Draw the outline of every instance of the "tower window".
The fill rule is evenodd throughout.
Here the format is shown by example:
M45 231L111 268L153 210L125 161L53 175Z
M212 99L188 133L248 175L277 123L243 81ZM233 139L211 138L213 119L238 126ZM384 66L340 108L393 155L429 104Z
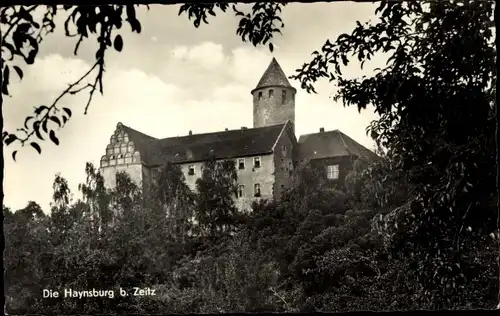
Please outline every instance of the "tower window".
M255 184L254 185L254 196L256 197L260 197L261 195L261 190L260 185L261 184L257 183Z
M238 188L238 197L243 197L245 192L244 193L245 186L243 185L239 185Z
M261 162L260 157L254 157L254 168L260 168L261 164Z
M269 97L272 97L274 92L273 89L270 89L269 92Z
M282 90L282 104L284 104L286 100L286 90Z
M245 169L245 160L244 158L240 158L239 160L238 158L238 169Z
M258 94L258 100L260 100L261 99L263 94L261 90Z
M330 179L338 179L339 177L339 165L329 165L327 169L327 178Z
M188 175L194 175L195 173L195 167L194 165L190 165L188 171Z

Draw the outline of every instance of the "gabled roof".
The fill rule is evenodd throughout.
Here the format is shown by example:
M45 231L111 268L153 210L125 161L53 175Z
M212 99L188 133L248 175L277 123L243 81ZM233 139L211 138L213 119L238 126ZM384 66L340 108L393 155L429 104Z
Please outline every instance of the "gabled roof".
M351 138L338 130L332 130L334 131L329 131L303 135L299 139L299 150L301 159L319 159L333 157L355 155L359 157L362 157L368 160L373 160L379 158L376 154Z
M293 88L289 82L284 72L279 64L275 58L273 58L267 69L264 73L254 90L257 89L269 86L281 86L291 88Z
M155 138L138 131L120 123L117 124L117 129L122 129L128 136L130 141L134 142L135 146L142 156L146 153L150 142L157 139Z
M136 139L141 145L137 147L139 149L143 163L152 166L158 166L163 164L167 161L175 163L182 163L203 161L213 155L218 159L232 158L259 155L273 152L273 147L277 140L280 136L283 129L287 126L288 122L281 124L258 128L231 130L226 131L160 139L156 139L125 126L130 139L136 143Z

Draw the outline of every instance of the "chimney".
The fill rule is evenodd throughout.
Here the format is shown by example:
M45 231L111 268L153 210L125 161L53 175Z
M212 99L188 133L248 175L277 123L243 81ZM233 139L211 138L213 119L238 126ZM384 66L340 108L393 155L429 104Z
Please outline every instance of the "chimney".
M193 135L192 134L192 131L190 129L189 131L189 136Z
M320 133L324 132L324 127L321 127L320 129Z
M225 131L228 131L228 128L225 128Z

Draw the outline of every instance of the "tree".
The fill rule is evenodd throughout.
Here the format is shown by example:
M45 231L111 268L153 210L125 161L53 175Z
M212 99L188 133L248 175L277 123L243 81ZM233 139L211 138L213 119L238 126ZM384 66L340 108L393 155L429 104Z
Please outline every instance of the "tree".
M23 313L24 309L28 307L28 312L35 312L36 308L29 309L41 301L40 294L46 283L43 272L45 263L44 259L46 254L51 252L47 217L43 212L40 206L34 202L29 202L26 207L13 213L8 209L4 208L6 245L4 254L6 301L6 308L14 313Z
M167 163L161 167L155 175L150 202L153 212L157 212L157 219L161 221L168 220L169 233L181 238L183 238L188 232L192 232L192 220L194 217L194 202L195 196L185 182L185 178L179 166L171 163Z
M195 217L199 227L203 236L208 236L216 239L232 232L237 228L239 213L235 205L235 199L237 196L237 174L234 160L225 160L219 161L212 157L202 165L202 177L196 180L196 210Z
M389 211L406 203L410 195L411 188L408 183L406 176L402 171L394 167L395 163L391 156L384 155L379 160L369 163L363 159L359 159L355 161L353 170L346 176L346 188L351 201L353 201L355 207L365 208L377 210L382 212Z
M339 88L335 99L343 101L346 106L356 105L360 111L370 104L374 106L381 118L370 126L373 137L391 156L398 171L406 174L413 191L410 202L398 211L408 213L404 218L406 230L395 243L400 251L420 263L418 278L423 286L421 294L428 303L441 308L456 306L454 299L463 289L458 284L463 281L467 261L452 254L457 250L466 257L473 244L485 238L494 228L495 175L491 166L496 163L493 157L496 63L492 31L493 21L493 2L478 1L456 2L384 2L376 9L380 19L377 23L358 24L351 34L343 34L334 42L327 41L320 51L313 52L314 59L302 67L294 78L299 79L306 90L314 92L314 82L322 77L336 82ZM382 52L390 55L387 68L378 70L374 76L360 79L345 79L342 75L342 67L347 65L351 54L355 55L362 65L374 55ZM466 227L471 227L473 234L467 232Z
M356 106L360 111L372 104L381 118L369 127L371 134L390 159L372 170L402 177L410 189L406 202L373 222L380 220L380 237L385 247L372 245L381 255L391 259L377 258L379 264L391 267L380 272L382 284L387 287L398 280L398 272L406 271L406 279L377 299L380 306L396 306L395 299L385 300L396 293L400 308L418 307L429 308L491 307L497 304L498 272L493 262L494 246L500 236L495 230L494 211L499 195L495 195L494 152L494 115L496 111L496 50L493 43L493 1L399 2L383 1L377 10L378 22L358 24L351 34L343 34L333 41L328 40L294 76L308 92L314 92L314 82L325 77L339 86L335 100L342 100L346 106ZM266 206L277 211L271 216L257 212L253 225L259 228L252 237L267 254L282 255L283 261L279 263L280 271L286 272L287 293L302 293L295 305L323 306L329 300L334 302L329 308L363 308L362 301L368 294L375 295L381 289L370 275L359 277L358 273L365 264L360 256L359 245L333 245L321 242L339 236L338 227L320 227L329 203L322 190L305 199L290 194L289 202ZM88 89L90 101L95 90L101 88L106 49L112 46L120 52L124 46L120 35L115 35L126 15L133 31L141 31L133 6L106 5L98 7L62 7L71 14L65 26L68 30L75 25L80 39L99 33L99 47L93 69L98 74L86 84L91 72L69 87L62 95ZM34 7L1 9L0 20L8 29L2 49L31 63L35 61L38 44L29 33L31 27L40 31L48 29L60 7L48 6L43 26L32 21ZM233 213L231 202L231 181L216 181L208 176L199 183L197 203L200 223L206 233L215 233ZM267 44L272 51L272 38L283 26L278 15L283 5L278 3L256 3L251 14L246 15L232 8L242 18L236 33L254 45ZM57 98L51 106L40 106L21 132L29 138L4 131L3 144L33 142L31 146L40 152L40 146L29 137L35 136L41 139L46 133L55 144L59 142L47 124L64 124L71 114L71 109L59 109ZM347 79L341 74L350 61L353 54L362 65L379 52L390 56L386 67L370 77ZM224 13L230 7L226 4L185 4L179 14L186 13L197 28L219 9ZM377 209L399 205L394 195L381 198L377 195L387 182L363 182L374 194L368 197ZM358 229L367 230L365 214L375 215L378 210L346 212L343 205L337 217L360 220L363 225L347 224L351 235ZM20 67L2 59L2 72L5 78L1 94L7 94L11 68L23 77ZM356 271L337 280L337 289L325 287L314 278L325 279L347 270ZM365 284L368 290L362 295L356 287L344 289L353 282L348 276ZM34 48L26 57L19 48L24 41ZM349 303L338 303L341 295L355 296ZM314 277L300 275L303 268L313 271ZM337 262L338 257L347 260L347 266ZM306 260L317 251L320 255L313 260ZM303 185L301 190L292 192L309 192ZM137 241L135 250L145 243ZM216 191L213 186L221 183Z
M92 163L86 163L85 171L86 175L86 182L79 184L78 188L81 192L83 196L83 200L87 206L86 215L93 224L93 230L97 233L103 229L105 230L111 223L113 214L110 208L110 204L111 196L104 186L104 179L98 170ZM130 188L126 185L118 185L118 187L126 192L123 196L122 200L118 199L117 203L126 208L127 204L126 202L133 197L126 194L130 192L137 194L134 190L134 187ZM117 181L120 180L119 184L128 183L126 176L121 173L117 176ZM127 201L123 201L124 198Z
M35 105L34 114L25 118L24 126L13 133L3 130L2 141L7 146L16 143L23 145L28 144L41 154L40 141L44 141L47 136L55 145L59 143L55 130L65 124L72 116L72 109L60 105L60 100L67 95L74 95L85 91L89 91L85 112L86 114L96 90L102 94L104 90L103 79L106 63L106 50L112 47L119 52L123 51L124 43L121 34L124 24L129 24L132 32L141 33L142 29L140 21L136 18L136 10L140 5L105 5L93 6L81 5L77 6L65 5L32 5L30 6L7 6L0 9L0 22L7 31L3 34L1 67L3 76L2 95L9 95L10 76L15 72L22 81L23 75L21 61L28 65L35 63L40 45L48 34L53 32L56 27L54 20L57 15L64 11L68 16L64 24L65 36L79 38L74 51L76 56L81 43L86 40L96 40L98 44L94 63L89 70L78 79L70 84L50 105ZM233 12L241 18L237 31L243 41L250 41L253 45L266 44L273 50L272 37L284 26L279 15L285 3L256 2L253 7L251 14L245 14L233 5ZM225 13L230 6L226 2L215 4L185 4L180 7L179 14L187 14L193 21L195 27L199 27L202 23L208 23L207 14L214 16L216 8ZM17 154L16 150L11 153L14 160ZM33 14L40 9L40 15ZM25 45L29 47L28 51L24 49Z

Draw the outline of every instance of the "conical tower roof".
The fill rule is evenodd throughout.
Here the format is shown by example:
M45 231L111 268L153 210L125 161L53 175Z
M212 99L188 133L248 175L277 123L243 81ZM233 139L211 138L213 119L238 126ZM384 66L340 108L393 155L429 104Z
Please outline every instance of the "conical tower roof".
M281 86L291 88L293 88L289 82L284 72L279 64L275 58L273 58L267 69L264 73L254 90L257 89L269 86Z

